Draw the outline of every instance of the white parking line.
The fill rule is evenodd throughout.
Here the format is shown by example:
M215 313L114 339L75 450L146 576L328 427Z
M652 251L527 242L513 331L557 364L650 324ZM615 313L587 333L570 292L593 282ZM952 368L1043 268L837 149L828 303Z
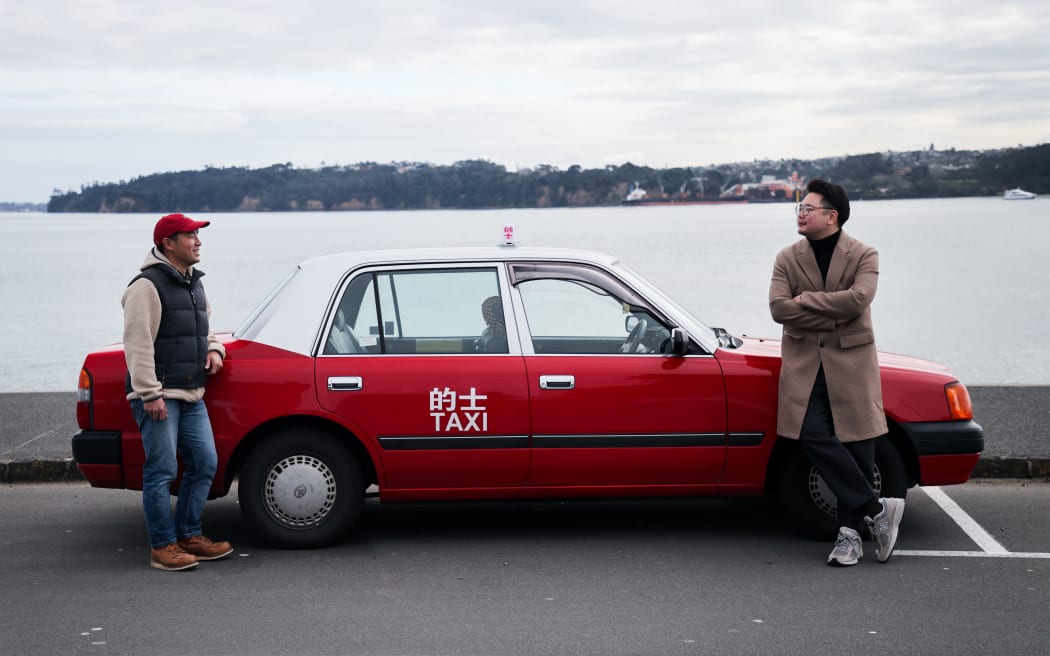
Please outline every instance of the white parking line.
M921 488L929 498L935 502L948 516L952 518L975 543L980 549L989 554L1004 555L1010 552L994 538L939 487L934 486Z
M892 553L896 556L961 557L1029 558L1034 559L1050 559L1050 553L1028 552L1010 552L994 538L939 487L934 486L921 488L974 542L982 551L920 550L896 550Z
M1050 553L1028 552L1020 552L992 553L980 551L929 550L893 550L893 556L943 557L962 557L975 558L979 557L988 558L1043 559L1050 559Z

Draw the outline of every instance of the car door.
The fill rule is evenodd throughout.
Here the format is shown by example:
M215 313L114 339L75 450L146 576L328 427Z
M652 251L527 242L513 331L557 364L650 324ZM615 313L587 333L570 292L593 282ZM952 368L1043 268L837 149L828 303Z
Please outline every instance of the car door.
M508 340L505 329L496 324L504 315L505 272L497 266L379 268L358 273L346 285L329 321L326 335L316 361L316 385L321 406L338 414L377 445L382 463L381 488L393 490L522 486L528 473L529 402L523 362L517 340Z
M528 343L523 344L532 407L533 453L528 483L543 486L668 486L716 483L720 478L726 451L726 404L722 372L717 360L693 345L685 356L668 354L672 327L661 313L608 272L588 265L527 263L511 265L511 278L527 325Z

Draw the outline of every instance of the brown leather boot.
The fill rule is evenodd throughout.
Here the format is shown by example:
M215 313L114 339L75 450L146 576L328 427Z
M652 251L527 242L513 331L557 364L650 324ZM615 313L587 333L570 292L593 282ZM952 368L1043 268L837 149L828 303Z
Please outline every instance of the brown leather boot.
M156 549L151 549L150 562L151 567L167 571L178 571L196 567L198 564L198 558L182 549L178 544L173 543Z
M235 551L228 541L214 542L208 538L202 535L198 535L182 540L178 540L177 544L184 551L202 561L222 559Z

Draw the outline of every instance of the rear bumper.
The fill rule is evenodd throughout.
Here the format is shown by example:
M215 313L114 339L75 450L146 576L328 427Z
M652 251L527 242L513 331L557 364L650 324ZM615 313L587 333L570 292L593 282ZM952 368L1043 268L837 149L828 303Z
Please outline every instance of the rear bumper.
M120 431L109 431L81 430L72 437L72 447L73 457L77 464L104 465L122 465L121 436Z
M124 488L123 465L121 435L120 431L107 431L81 430L72 437L73 458L84 477L93 487L112 488Z

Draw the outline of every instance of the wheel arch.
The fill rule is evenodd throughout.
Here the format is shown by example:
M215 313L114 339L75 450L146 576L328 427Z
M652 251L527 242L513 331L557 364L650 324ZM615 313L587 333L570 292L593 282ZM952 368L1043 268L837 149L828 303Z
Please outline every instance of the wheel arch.
M920 479L918 455L915 446L897 422L887 417L888 432L887 438L899 454L906 470L907 484L909 488L915 486ZM799 440L782 437L778 437L769 457L765 475L764 489L766 494L775 493L776 474L784 459L790 456L792 451L800 449Z
M361 441L358 436L337 422L321 417L310 415L292 415L272 419L254 428L240 440L231 455L225 471L224 488L228 494L234 478L240 473L248 457L255 448L274 434L281 431L298 428L306 428L325 432L351 449L361 466L361 473L366 487L378 482L377 467L371 454Z
M911 488L919 482L920 476L918 454L914 444L897 422L887 417L888 431L887 438L897 451L905 467L907 488Z
M792 452L796 452L800 449L799 440L778 436L768 459L765 475L764 493L768 495L773 494L777 492L777 475L785 460Z

